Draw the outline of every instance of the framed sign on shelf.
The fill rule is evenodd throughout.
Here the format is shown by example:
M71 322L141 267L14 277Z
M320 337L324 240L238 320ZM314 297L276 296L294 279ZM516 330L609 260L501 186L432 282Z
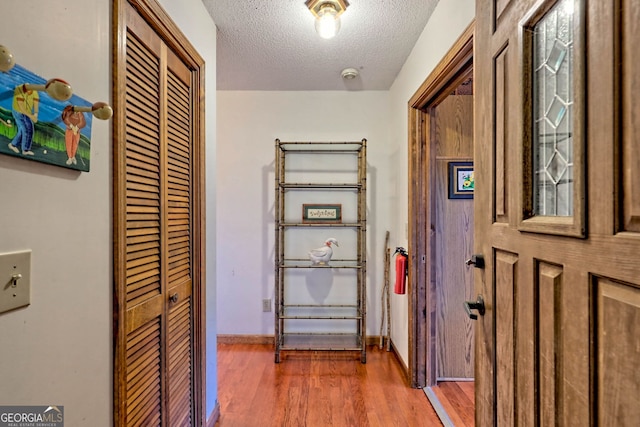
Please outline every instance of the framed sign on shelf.
M342 204L302 204L302 223L342 223Z

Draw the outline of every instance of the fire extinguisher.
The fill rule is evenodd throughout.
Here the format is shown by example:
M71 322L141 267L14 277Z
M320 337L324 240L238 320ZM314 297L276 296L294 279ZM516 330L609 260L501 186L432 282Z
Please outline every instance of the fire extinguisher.
M394 292L397 294L406 294L406 280L408 273L408 254L403 247L397 247L394 253L396 256L396 261L395 265L396 273L396 279Z

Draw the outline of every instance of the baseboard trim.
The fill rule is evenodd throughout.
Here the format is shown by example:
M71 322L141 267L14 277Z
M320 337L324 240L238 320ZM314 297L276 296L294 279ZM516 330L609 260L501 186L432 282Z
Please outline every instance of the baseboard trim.
M366 338L366 342L367 346L375 346L379 347L380 339L380 337L378 336L367 336Z
M219 334L217 337L217 344L246 344L261 345L274 344L274 335L252 335L230 334ZM378 346L380 341L380 336L367 336L366 339L367 346ZM394 348L394 353L397 353Z
M228 335L217 335L217 344L252 344L257 345L274 344L274 335L241 335L232 334Z
M220 406L218 401L217 400L214 408L209 416L206 421L206 427L214 427L215 425L218 421L220 417Z
M396 347L393 341L391 341L390 350L394 355L399 364L401 369L404 374L405 379L407 383L407 384L411 384L408 366L402 359L399 352Z

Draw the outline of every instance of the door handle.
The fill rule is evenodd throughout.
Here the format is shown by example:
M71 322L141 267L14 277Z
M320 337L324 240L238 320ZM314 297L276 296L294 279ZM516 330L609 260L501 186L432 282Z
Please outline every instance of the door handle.
M472 265L476 268L478 268L483 269L485 266L484 259L483 255L479 254L473 254L470 259L466 260L465 263L468 266Z
M469 318L473 320L477 320L478 315L472 312L472 310L477 310L480 315L485 315L485 307L484 300L482 295L478 295L476 302L470 301L466 301L462 304L464 304L464 308Z
M175 294L171 295L169 299L170 299L171 303L175 303L177 302L179 298L178 293L173 293Z

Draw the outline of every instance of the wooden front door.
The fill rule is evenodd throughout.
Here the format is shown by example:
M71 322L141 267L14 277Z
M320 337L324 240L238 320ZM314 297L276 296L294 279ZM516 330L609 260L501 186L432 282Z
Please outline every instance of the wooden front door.
M640 180L635 176L640 167L640 109L635 102L640 83L639 25L640 3L633 0L604 1L477 0L475 48L475 240L475 252L484 257L485 265L475 271L476 293L484 297L485 314L476 321L476 425L636 426L640 417L637 395L640 387L640 265L636 257L640 254Z
M202 337L204 204L203 199L203 154L201 88L201 59L155 1L143 0L115 1L114 15L118 22L115 87L114 206L115 343L114 424L125 426L177 426L200 425L204 422L203 405Z

